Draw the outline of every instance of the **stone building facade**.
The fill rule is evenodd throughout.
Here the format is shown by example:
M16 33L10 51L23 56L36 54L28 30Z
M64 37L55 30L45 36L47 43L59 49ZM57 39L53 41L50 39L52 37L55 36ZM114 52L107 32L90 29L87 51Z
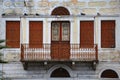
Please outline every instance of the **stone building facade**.
M54 79L56 80L62 78L73 80L85 80L83 79L94 80L104 78L115 78L119 79L120 77L120 39L119 35L120 35L120 0L0 0L0 39L4 39L8 41L3 44L10 46L10 48L6 48L1 50L3 54L3 60L8 61L8 63L3 65L2 71L6 74L2 75L6 78L11 78L16 80L22 78L26 80L28 79L32 79L38 80L36 79L45 80ZM83 44L82 46L87 50L89 46L85 46L83 45L91 44L89 43L97 44L98 48L97 50L98 54L98 56L97 63L95 67L97 69L93 70L91 66L94 66L94 61L91 65L91 61L89 64L89 60L84 62L85 61L80 59L71 61L72 58L75 58L72 56L70 56L70 60L64 61L57 60L57 61L52 60L52 58L56 59L54 55L53 56L53 57L50 56L52 51L48 49L47 57L45 57L45 59L47 58L49 60L45 60L41 57L43 61L39 60L39 61L30 62L27 66L28 66L28 70L24 70L23 63L25 62L21 62L22 45L20 44L28 44L32 43L41 45L41 43L39 43L39 40L42 41L43 44L48 44L52 45L52 41L53 42L57 41L58 38L54 35L54 32L52 26L55 22L60 24L64 23L68 23L69 27L68 31L66 31L66 35L68 33L67 37L63 34L64 30L60 27L60 39L59 43L60 42L68 41L70 45L71 44ZM39 28L38 27L38 32L42 29L42 33L38 33L37 33L37 29L33 29L35 30L35 33L34 30L31 36L32 29L32 27L30 31L30 24L35 27L35 25L36 21L40 27L42 24L42 28ZM88 25L93 25L93 29L85 29L81 27L90 26ZM41 39L38 40L34 40L33 38L36 38L34 33L41 34L36 37ZM64 74L62 73L66 73L66 76L60 75L59 74ZM19 28L17 30L15 26L16 24ZM15 29L12 34L12 28L13 28ZM79 54L74 57L78 58ZM59 32L59 28L55 29ZM87 38L83 37L87 35ZM58 78L54 77L56 76L60 77ZM90 37L91 35L88 34L94 34ZM36 41L38 41L37 43L34 43ZM58 75L54 75L58 73L59 71ZM60 72L62 69L63 72ZM12 27L8 28L9 26ZM57 55L61 56L60 54ZM61 57L57 57L60 58L61 60ZM64 76L62 77L59 76ZM40 21L40 25L39 24Z

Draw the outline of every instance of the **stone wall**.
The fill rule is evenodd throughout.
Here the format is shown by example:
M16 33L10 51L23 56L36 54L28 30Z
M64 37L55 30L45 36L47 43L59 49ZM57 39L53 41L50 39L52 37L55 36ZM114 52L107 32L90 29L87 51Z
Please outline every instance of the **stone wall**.
M101 46L100 39L101 41L100 34L100 21L103 20L116 20L116 36L120 35L119 29L120 23L119 24L120 18L120 0L25 0L27 2L24 2L24 0L1 0L0 1L0 14L5 14L12 15L13 15L13 17L11 16L7 18L1 18L1 15L0 16L0 24L0 39L4 39L6 38L5 31L5 21L8 20L16 20L21 21L21 29L22 27L21 34L21 43L29 43L29 28L28 22L31 20L40 20L44 22L43 29L44 34L43 39L44 43L50 43L51 37L50 38L51 32L51 21L53 21L58 20L56 21L63 20L69 20L71 24L71 43L79 43L79 41L80 41L78 36L80 35L79 32L79 25L81 20L94 20L95 28L95 44L98 44L99 50L99 60L102 61L120 61L120 41L119 43L120 39L119 37L116 37L116 48L113 50L109 49L105 50L101 49L100 44ZM31 14L35 14L37 13L43 15L51 15L53 9L60 6L66 7L69 11L71 15L81 15L79 14L84 13L87 15L95 15L98 13L100 13L102 15L110 15L109 17L99 16L93 17L95 16L89 17L85 17L87 16L81 17L62 18L37 18L31 17L33 18L18 17L17 19L13 18L17 15L23 15L24 13ZM5 60L9 61L13 61L15 60L19 61L20 59L20 51L17 52L16 55L12 52L6 51L4 56ZM8 54L6 53L8 52Z
M73 72L72 77L76 77L80 78L86 76L87 78L93 76L99 78L102 72L107 69L111 69L117 72L120 77L120 67L119 63L120 59L120 37L119 39L120 31L120 22L119 24L120 18L120 0L25 0L27 2L24 2L24 0L1 0L0 1L0 39L3 38L5 38L5 21L10 20L16 20L21 21L22 32L21 37L21 43L29 43L29 35L28 22L31 20L40 20L44 22L44 31L45 35L43 39L44 42L50 43L51 38L50 35L51 25L51 21L58 20L69 20L71 24L71 32L72 30L71 37L71 43L79 43L79 26L80 20L94 20L95 28L95 43L97 43L99 48L98 50L99 52L99 61L100 61L95 72L93 71L87 71L90 70L88 67L81 66L81 64L75 64L75 66L70 67L72 68L71 72L72 74ZM47 76L49 78L48 76L51 71L50 72L52 66L54 67L55 64L50 64L48 69L48 66L46 67L40 65L37 67L33 67L35 66L30 67L33 70L27 72L28 71L23 70L23 67L21 63L19 62L14 62L16 63L11 63L5 64L3 68L5 73L7 73L3 76L8 77L12 77L16 75L18 77L16 78L25 76L26 78L30 77L30 78L35 76L37 75L39 79ZM71 15L78 15L82 13L84 13L88 15L95 15L98 13L100 13L102 15L111 15L109 16L99 16L93 17L95 16L89 17L85 17L87 16L82 17L62 18L49 18L51 19L43 18L33 18L35 17L30 18L26 18L22 17L23 18L17 18L17 19L13 17L11 18L1 18L2 17L1 14L8 14L16 16L16 15L20 15L25 13L30 14L35 14L37 13L43 15L51 15L52 10L57 7L58 7L61 6L65 7L69 10ZM112 49L101 49L100 42L101 38L100 37L100 21L103 20L116 20L116 48ZM9 61L20 61L20 49L2 49L4 50L0 50L4 53L4 60ZM86 73L90 73L88 74L89 76L92 72L92 75L87 77ZM34 69L38 69L35 72L33 71ZM56 64L57 66L59 65L57 64ZM65 67L63 66L62 66L63 68ZM17 72L18 74L18 75L16 74ZM12 72L13 74L10 73ZM0 66L1 68L1 64ZM21 74L20 72L21 70ZM30 74L31 72L31 76Z
M26 2L23 1L25 0L3 0L5 1L1 2L0 3L1 4L3 5L2 9L3 7L3 13L10 14L24 14L22 13L34 14L38 13L39 14L51 14L51 9L52 9L59 6L63 6L69 8L69 9L71 12L71 14L78 14L82 13L91 14L98 14L96 13L105 14L119 14L120 12L120 1L118 0L99 0L101 1L96 0L92 1L94 0L65 0L67 1L62 0L58 1L60 0L26 0Z
M95 72L90 65L91 64L83 63L77 63L73 65L69 64L71 63L62 64L58 63L54 63L54 62L50 64L49 63L46 65L39 63L29 63L28 70L24 70L23 65L21 62L10 62L6 64L0 64L0 70L4 72L3 77L6 78L10 78L12 80L22 80L20 79L25 80L64 80L62 79L69 80L104 80L101 76L103 72L103 71L107 70L111 70L115 71L118 75L120 77L120 66L118 62L100 62L97 66ZM50 76L54 70L59 69L57 68L62 68L66 70L67 70L71 77L65 78L51 78ZM112 78L110 79L104 79L107 80L119 80L120 78L118 79L114 79Z

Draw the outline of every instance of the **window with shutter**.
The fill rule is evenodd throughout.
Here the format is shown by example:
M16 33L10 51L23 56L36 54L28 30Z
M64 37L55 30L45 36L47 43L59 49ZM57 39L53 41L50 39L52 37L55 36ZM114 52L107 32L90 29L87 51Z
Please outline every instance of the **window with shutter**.
M104 48L115 48L115 21L114 20L110 20L106 21L102 20L104 21L101 21L101 47Z
M10 48L19 48L20 46L20 21L6 21L6 45Z
M87 48L92 47L93 47L94 43L94 21L80 21L80 46L83 47Z
M30 47L35 48L41 48L43 43L43 22L41 21L30 21L29 24L29 43Z

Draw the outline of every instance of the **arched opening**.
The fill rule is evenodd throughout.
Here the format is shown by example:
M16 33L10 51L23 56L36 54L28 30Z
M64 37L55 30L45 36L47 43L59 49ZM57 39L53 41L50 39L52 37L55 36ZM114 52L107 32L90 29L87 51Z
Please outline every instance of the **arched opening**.
M52 12L51 15L70 15L69 11L67 11L69 10L64 7L59 7L55 8Z
M58 68L52 72L50 77L58 77L56 78L63 77L70 77L70 75L67 70L66 70L62 68Z
M101 78L119 78L117 73L114 71L109 69L104 71L103 71L101 75Z

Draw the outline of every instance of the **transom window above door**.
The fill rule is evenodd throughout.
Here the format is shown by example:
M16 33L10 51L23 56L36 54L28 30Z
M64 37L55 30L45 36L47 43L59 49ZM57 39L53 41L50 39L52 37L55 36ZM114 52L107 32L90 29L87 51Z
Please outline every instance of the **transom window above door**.
M64 7L60 6L58 7L57 7L52 11L51 15L70 15L70 13L68 9Z

